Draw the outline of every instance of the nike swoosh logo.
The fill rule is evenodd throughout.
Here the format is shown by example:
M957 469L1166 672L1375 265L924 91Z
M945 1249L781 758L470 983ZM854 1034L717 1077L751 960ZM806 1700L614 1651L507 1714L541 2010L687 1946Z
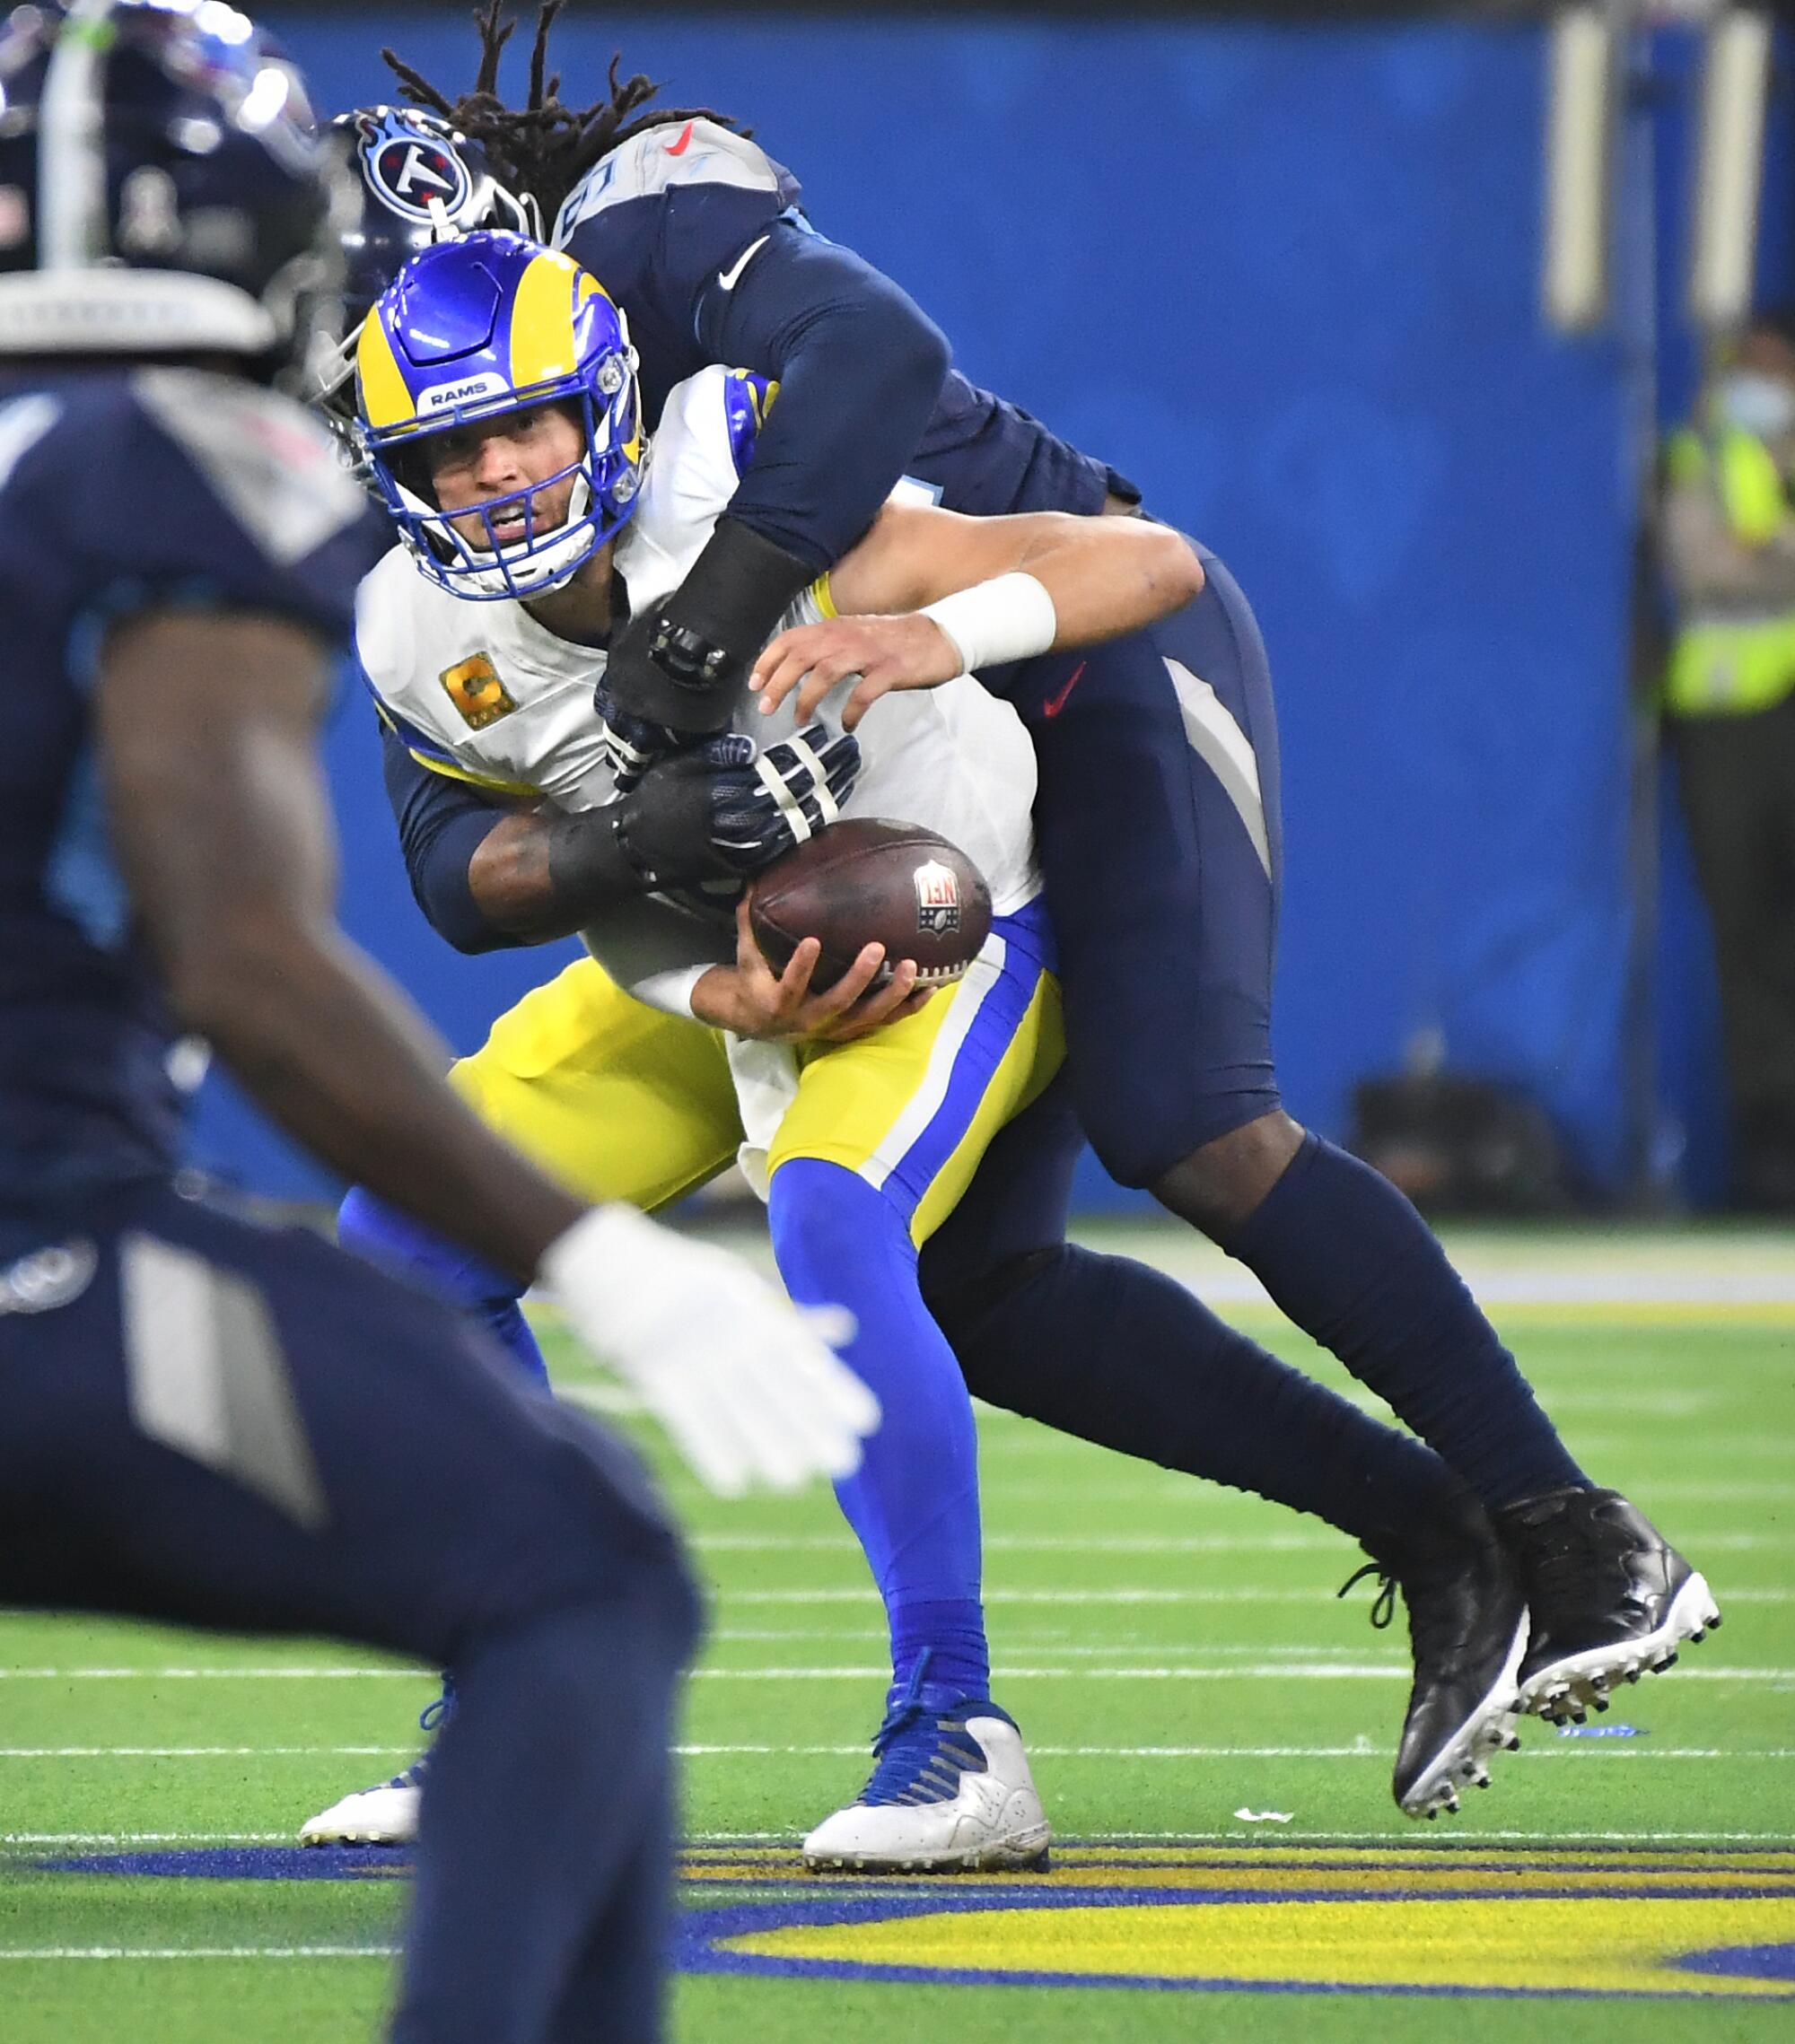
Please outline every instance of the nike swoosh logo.
M1044 703L1042 714L1050 721L1059 715L1067 699L1085 670L1086 662L1081 661L1060 690Z
M718 272L718 283L724 291L731 290L739 280L747 265L771 237L764 234L748 248L729 269Z
M695 124L693 120L687 120L677 140L667 144L665 152L670 155L679 156L685 153L689 144Z

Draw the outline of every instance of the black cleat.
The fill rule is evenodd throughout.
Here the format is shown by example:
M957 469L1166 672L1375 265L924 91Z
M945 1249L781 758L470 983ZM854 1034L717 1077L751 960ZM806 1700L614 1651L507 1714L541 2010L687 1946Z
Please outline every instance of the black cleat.
M1680 1644L1699 1639L1721 1617L1705 1579L1618 1492L1569 1487L1519 1501L1494 1515L1498 1532L1520 1568L1532 1617L1532 1639L1520 1670L1521 1708L1556 1723L1581 1722L1587 1710L1606 1710L1611 1686L1674 1664Z
M1467 1498L1444 1519L1379 1542L1374 1560L1348 1582L1375 1571L1385 1586L1372 1612L1374 1624L1388 1625L1398 1585L1406 1604L1415 1673L1392 1783L1396 1801L1409 1816L1433 1818L1441 1808L1456 1813L1459 1785L1488 1786L1484 1763L1493 1752L1515 1747L1520 1668L1528 1637L1527 1601L1520 1576L1479 1507Z

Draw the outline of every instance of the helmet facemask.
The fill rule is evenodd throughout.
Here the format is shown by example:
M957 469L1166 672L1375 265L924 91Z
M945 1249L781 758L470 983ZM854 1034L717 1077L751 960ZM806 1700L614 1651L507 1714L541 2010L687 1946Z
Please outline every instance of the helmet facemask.
M385 504L423 572L453 595L484 600L529 598L564 585L628 520L640 485L640 462L619 452L635 438L634 380L618 377L609 397L628 389L628 429L622 432L613 406L603 406L588 392L573 400L585 450L578 460L515 491L444 512L426 478L423 434L391 450L370 446L370 465ZM572 489L565 513L547 523L541 515L541 501L571 479ZM505 512L521 509L524 522L522 537L502 540L497 528ZM547 400L521 392L516 404L476 417L503 417ZM457 528L471 519L477 520L482 538L471 541Z

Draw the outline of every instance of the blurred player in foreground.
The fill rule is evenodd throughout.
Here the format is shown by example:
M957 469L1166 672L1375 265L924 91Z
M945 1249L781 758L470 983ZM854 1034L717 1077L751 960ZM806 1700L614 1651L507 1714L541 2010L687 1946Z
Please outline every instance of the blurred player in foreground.
M0 33L0 600L11 633L13 740L0 766L0 1601L259 1632L331 1633L456 1668L461 1701L428 1797L395 2037L406 2044L641 2044L659 2034L670 1856L670 1711L698 1617L676 1539L634 1457L593 1426L523 1391L495 1350L455 1316L304 1232L254 1226L175 1181L184 1112L168 1068L177 1030L202 1031L259 1103L325 1162L560 1296L575 1331L635 1382L701 1471L724 1488L850 1472L876 1405L792 1310L733 1260L669 1236L631 1211L587 1210L496 1141L442 1086L440 1046L334 926L330 837L313 740L371 537L363 500L317 425L273 386L297 382L329 298L346 171L312 134L301 82L245 18L208 0L84 0L16 12Z
M1519 1703L1550 1716L1582 1710L1624 1674L1665 1663L1712 1612L1705 1583L1628 1503L1583 1473L1423 1221L1391 1184L1283 1112L1270 1048L1271 988L1281 858L1276 730L1268 666L1251 609L1224 565L1204 554L1205 590L1178 619L1086 653L976 665L982 680L1018 707L1038 754L1037 833L1066 994L1068 1077L1005 1131L922 1263L925 1294L976 1393L1073 1433L1310 1511L1357 1537L1407 1602L1416 1673L1392 1786L1412 1814L1451 1806ZM660 745L724 727L782 607L853 542L895 485L961 511L1128 512L1140 495L1126 481L950 369L945 340L901 290L805 220L795 177L708 109L644 110L656 88L638 76L583 109L561 101L543 47L557 6L544 9L528 107L510 112L496 97L503 27L496 0L485 17L476 90L456 100L399 65L407 92L470 136L502 184L556 221L553 239L603 280L630 316L651 428L670 389L706 363L738 363L780 381L780 398L735 499L681 583L619 639L607 678L609 712L649 759ZM1428 1448L1377 1427L1224 1323L1179 1286L1140 1264L1065 1244L1066 1200L1083 1132L1114 1175L1154 1194L1251 1268L1283 1310L1394 1409Z
M954 634L982 633L1020 598L1036 651L1120 633L1181 607L1202 582L1194 549L1168 527L1053 515L971 520L928 505L894 505L791 612L795 622L851 611L906 677L940 690L894 695L862 723L864 751L836 722L755 721L767 746L731 735L656 767L620 795L611 739L591 703L615 634L679 579L736 491L775 395L763 380L712 367L673 392L647 447L623 321L596 281L566 258L511 233L475 233L415 256L366 321L358 359L369 461L404 542L366 580L357 603L356 651L392 743L436 782L399 808L406 842L455 834L420 891L461 931L538 940L580 932L593 954L522 1000L451 1078L489 1122L582 1194L658 1208L715 1175L748 1140L757 1157L779 1268L795 1298L854 1313L848 1361L880 1393L886 1422L840 1497L889 1609L898 1728L887 1739L871 1802L824 1824L806 1844L814 1859L872 1864L1029 1865L1045 1853L1048 1831L1012 1723L993 1699L983 1615L975 1427L963 1377L917 1287L917 1252L965 1191L992 1136L1043 1090L1062 1057L1058 1000L1032 852L1033 754L1017 717L969 678ZM930 826L968 854L989 885L996 920L964 979L918 1008L913 962L894 954L890 985L871 985L884 954L869 946L840 985L811 997L815 941L776 979L731 908L741 881L840 810ZM421 1270L488 1317L536 1370L542 1367L503 1274L483 1274L352 1194L340 1239ZM407 1812L404 1780L322 1813L305 1836L388 1836ZM967 1760L939 1770L946 1794L904 1796L947 1750Z

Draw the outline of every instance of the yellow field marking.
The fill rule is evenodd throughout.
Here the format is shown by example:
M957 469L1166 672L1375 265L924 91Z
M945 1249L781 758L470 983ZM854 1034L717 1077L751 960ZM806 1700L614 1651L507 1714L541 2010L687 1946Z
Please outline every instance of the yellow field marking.
M954 1877L953 1892L976 1886L1033 1890L1160 1887L1244 1891L1273 1896L1291 1892L1412 1892L1429 1890L1512 1893L1518 1889L1589 1890L1736 1889L1743 1884L1795 1894L1795 1850L1688 1852L1559 1847L1544 1839L1537 1848L1446 1850L1395 1847L1115 1846L1094 1844L1054 1847L1052 1871L1037 1874L968 1874ZM841 1876L810 1877L794 1846L689 1846L682 1857L682 1878L698 1884L814 1881L820 1889L840 1886ZM939 1892L939 1882L920 1875L906 1887Z
M1795 1996L1795 1981L1685 1972L1672 1962L1681 1953L1795 1941L1795 1895L1708 1900L1640 1896L1626 1899L1239 1902L950 1911L881 1922L795 1926L723 1939L721 1949L758 1957L938 1969L962 1974L1050 1973L1063 1976L1370 1987L1427 1987L1492 1991L1546 1990L1783 1998Z

